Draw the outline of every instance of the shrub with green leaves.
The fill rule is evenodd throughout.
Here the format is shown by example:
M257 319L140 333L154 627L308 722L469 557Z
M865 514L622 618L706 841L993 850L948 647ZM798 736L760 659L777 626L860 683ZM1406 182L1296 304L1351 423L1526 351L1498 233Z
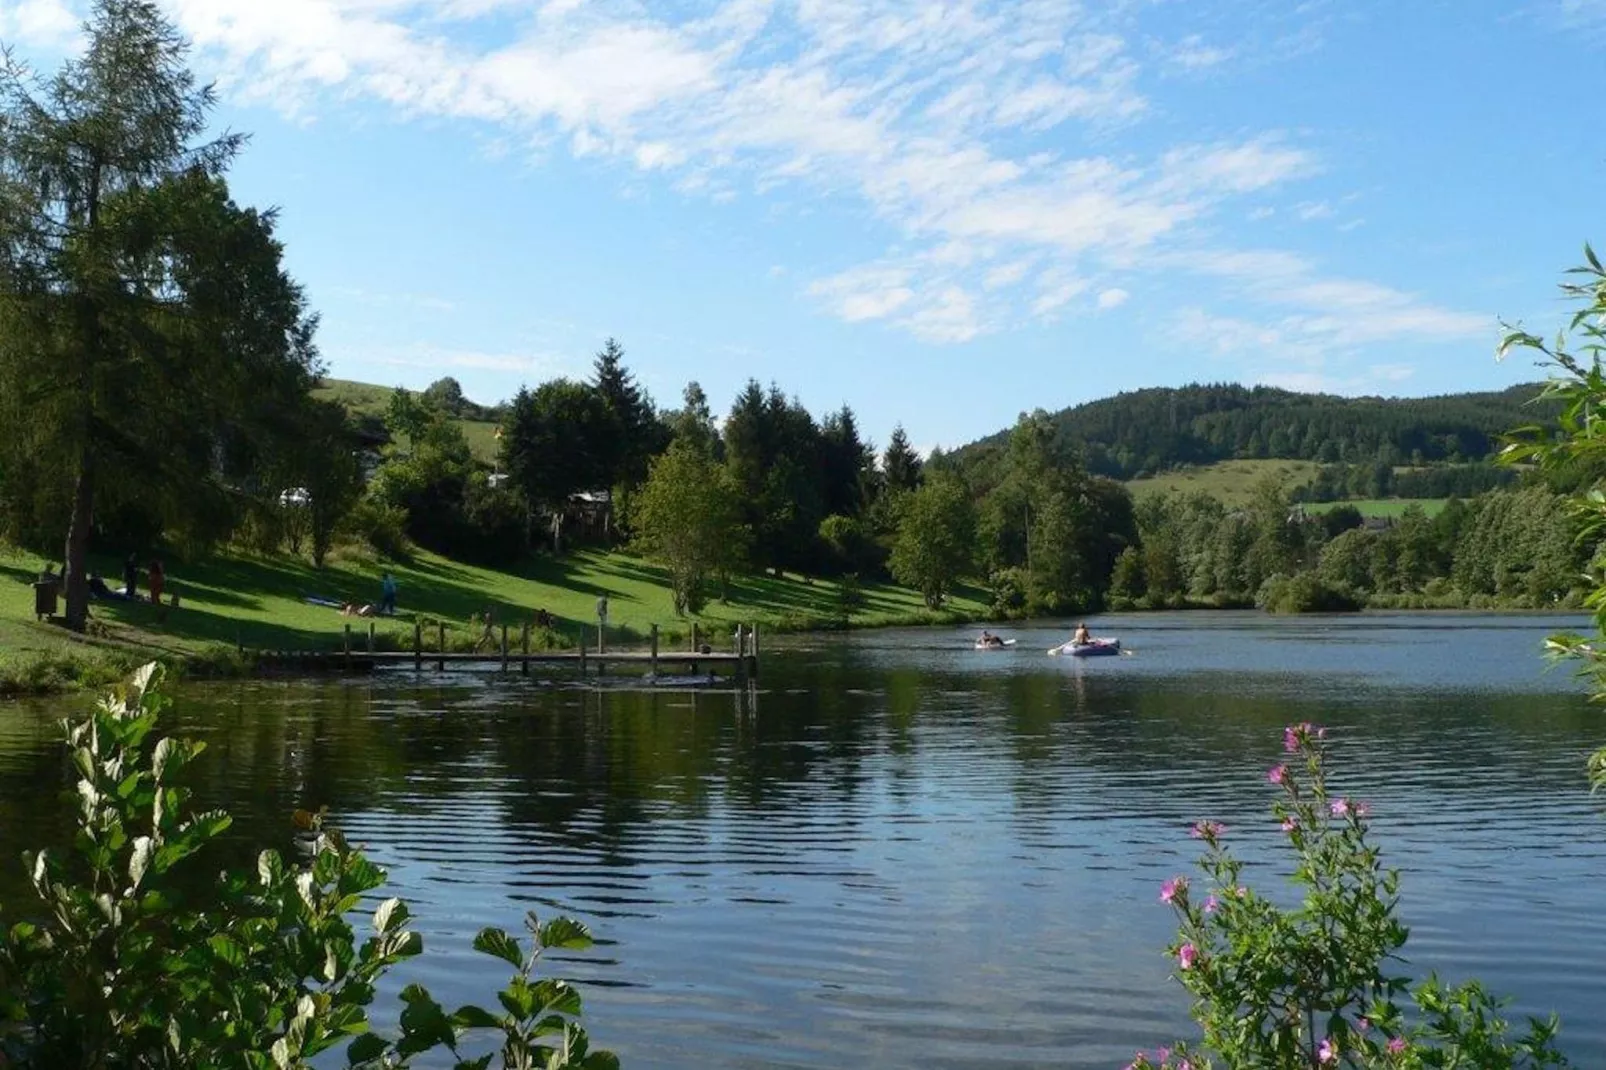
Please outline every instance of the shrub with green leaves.
M1450 987L1433 977L1415 986L1402 973L1407 930L1398 919L1398 875L1382 866L1379 851L1370 841L1367 804L1331 790L1326 774L1326 730L1303 723L1284 730L1288 762L1271 768L1267 778L1280 794L1272 810L1296 862L1290 880L1302 897L1297 907L1282 907L1245 885L1242 865L1226 846L1227 829L1213 821L1199 822L1191 833L1206 845L1198 887L1183 875L1164 882L1159 897L1179 915L1179 936L1169 949L1177 979L1193 998L1193 1016L1202 1029L1202 1041L1138 1053L1128 1070L1204 1070L1217 1066L1239 1070L1299 1070L1303 1068L1397 1068L1401 1070L1538 1070L1569 1065L1554 1044L1557 1020L1533 1021L1517 1036L1500 1016L1498 1002L1476 981Z
M1583 605L1595 616L1596 637L1560 633L1549 641L1550 652L1557 658L1577 660L1594 680L1597 701L1606 698L1606 602L1606 563L1599 549L1606 544L1606 374L1601 359L1606 350L1606 268L1591 247L1585 246L1586 264L1571 271L1578 281L1563 284L1562 295L1577 305L1566 330L1552 342L1522 329L1509 329L1499 350L1502 358L1514 351L1527 350L1552 372L1540 399L1560 403L1561 412L1555 424L1516 428L1500 457L1507 464L1535 464L1554 485L1574 488L1566 501L1578 525L1578 540L1591 555L1584 577L1589 589ZM1606 747L1590 756L1589 777L1597 790L1606 785Z
M445 1051L459 1070L488 1067L610 1070L619 1064L608 1052L593 1052L579 1023L581 996L564 981L534 976L543 950L587 948L590 934L576 921L528 919L529 949L499 929L485 929L475 940L476 949L503 960L517 971L498 996L501 1014L468 1005L449 1012L418 984L404 988L397 1037L374 1032L367 1017L381 976L423 949L404 902L388 898L375 908L358 937L358 907L385 882L385 874L314 813L298 812L297 859L264 850L253 873L227 872L208 880L206 851L231 824L224 811L190 812L180 777L205 745L155 736L164 699L157 665L147 665L66 730L77 783L77 832L70 847L27 855L26 861L38 902L16 912L0 935L0 1066L41 1070L150 1068L291 1070L344 1043L349 1067L399 1069L426 1052ZM488 1035L499 1050L470 1059L462 1053L465 1043L482 1048L475 1035Z

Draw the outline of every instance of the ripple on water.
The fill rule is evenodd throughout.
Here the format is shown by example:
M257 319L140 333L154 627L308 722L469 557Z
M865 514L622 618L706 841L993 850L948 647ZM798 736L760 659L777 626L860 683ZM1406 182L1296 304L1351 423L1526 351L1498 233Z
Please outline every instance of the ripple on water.
M392 891L412 901L429 950L393 981L423 981L446 1003L489 1000L504 971L469 947L478 928L568 912L592 924L599 947L552 964L584 985L593 1034L637 1067L1108 1067L1188 1030L1186 999L1167 978L1171 915L1156 899L1160 880L1189 869L1198 849L1185 830L1199 816L1225 821L1256 885L1274 889L1283 864L1264 771L1280 759L1280 725L1305 719L1331 724L1338 787L1372 803L1385 855L1400 867L1413 968L1485 978L1523 1013L1560 1010L1569 1049L1580 1065L1606 1065L1605 985L1588 954L1606 939L1606 825L1580 774L1599 724L1569 682L1520 655L1552 622L1400 617L1284 622L1253 615L1184 615L1094 621L1095 631L1122 635L1139 654L1082 665L1040 656L1062 629L1022 630L1011 653L977 655L958 632L894 632L771 643L763 690L751 705L721 693L584 692L518 679L456 677L446 686L398 672L363 683L193 688L176 717L213 743L200 794L235 809L241 842L283 842L287 810L326 802L342 827L392 871ZM60 829L64 812L37 804L61 769L51 712L0 709L1 856Z

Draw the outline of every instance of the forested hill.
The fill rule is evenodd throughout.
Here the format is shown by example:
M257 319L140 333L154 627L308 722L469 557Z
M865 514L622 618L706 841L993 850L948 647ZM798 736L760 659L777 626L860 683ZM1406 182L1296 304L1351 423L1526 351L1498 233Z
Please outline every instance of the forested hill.
M1206 464L1229 459L1276 458L1336 463L1401 465L1485 460L1497 449L1499 436L1513 428L1555 415L1529 403L1539 392L1538 384L1524 384L1501 391L1414 398L1345 397L1226 384L1143 389L1065 409L1051 417L1059 441L1080 447L1091 472L1126 480L1189 464ZM955 451L954 459L966 467L987 467L989 458L1004 451L1010 433L1006 430Z

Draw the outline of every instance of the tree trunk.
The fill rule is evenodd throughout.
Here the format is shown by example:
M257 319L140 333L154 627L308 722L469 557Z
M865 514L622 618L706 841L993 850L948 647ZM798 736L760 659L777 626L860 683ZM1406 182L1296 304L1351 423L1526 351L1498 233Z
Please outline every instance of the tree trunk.
M67 626L73 630L83 632L88 618L89 591L86 559L92 518L93 493L91 463L87 450L80 463L75 487L72 512L67 533L64 562L65 618Z

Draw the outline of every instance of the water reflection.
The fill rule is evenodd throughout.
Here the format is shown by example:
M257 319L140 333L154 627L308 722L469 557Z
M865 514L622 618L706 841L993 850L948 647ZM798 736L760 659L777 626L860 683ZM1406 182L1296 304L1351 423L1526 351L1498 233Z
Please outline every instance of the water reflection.
M1606 730L1566 676L1540 674L1536 639L1556 621L1414 616L1278 621L1254 615L1188 615L1095 621L1138 653L1087 664L1043 657L1058 630L1022 631L1012 652L972 652L963 634L932 631L801 638L770 646L761 692L749 700L729 693L570 690L541 680L391 675L357 683L259 683L190 689L177 709L178 727L212 745L197 771L197 794L236 812L236 850L288 841L284 816L297 806L327 804L354 839L368 844L416 906L432 950L409 971L447 1001L486 997L498 975L466 947L480 925L515 924L525 908L584 917L605 941L599 952L563 966L589 986L595 1034L637 1066L1107 1066L1186 1027L1185 1002L1165 978L1170 918L1154 901L1157 881L1189 863L1185 824L1202 815L1222 819L1262 875L1276 843L1263 776L1291 719L1332 724L1346 788L1373 801L1388 855L1403 868L1413 961L1458 975L1478 971L1520 999L1518 1010L1560 1009L1570 1050L1585 1066L1606 1059L1606 1026L1594 1011L1606 987L1578 949L1601 946L1605 826L1581 778L1581 756ZM11 707L0 713L0 855L62 837L67 780L46 711ZM16 901L21 869L0 867L0 899Z

